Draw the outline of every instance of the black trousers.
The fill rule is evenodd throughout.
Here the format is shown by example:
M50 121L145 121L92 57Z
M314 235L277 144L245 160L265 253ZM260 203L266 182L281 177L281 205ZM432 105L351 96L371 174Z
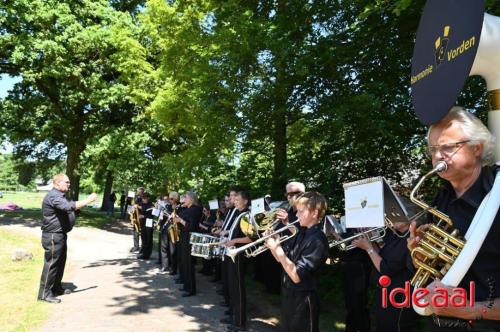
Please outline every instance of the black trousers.
M179 275L179 279L183 282L185 278L184 273L185 275L184 264L183 266L182 255L182 251L183 249L181 243L182 243L182 239L178 239L180 240L175 244L175 251L177 259L176 260L178 268Z
M44 264L41 276L38 297L41 300L54 295L53 292L62 289L61 281L62 282L67 254L67 235L64 233L52 233L42 232L41 242L45 252L44 255Z
M368 307L368 291L371 269L371 262L367 261L348 261L342 263L342 270L344 294L344 298L346 310L346 316L345 320L346 326L346 332L370 332L370 315Z
M317 332L319 327L319 305L317 296L315 291L302 291L283 287L282 290L282 316L280 322L283 331L288 332Z
M153 228L151 227L146 227L144 223L143 225L141 222L141 237L142 245L140 250L140 254L145 258L150 258L153 248Z
M135 250L139 250L140 246L139 240L140 236L138 231L136 229L134 225L133 228L133 234L132 232L133 240L133 247Z
M229 264L233 264L230 258L226 256L221 262L221 273L222 289L224 300L225 303L229 305L230 304L229 291L229 280L228 276L229 272Z
M215 266L214 269L214 280L217 281L221 280L221 270L222 264L221 259L218 258L214 259L214 261Z
M183 278L184 290L189 293L194 294L196 293L195 265L195 257L191 256L191 246L189 242L190 232L180 234L182 238L181 242L182 260L181 268L184 272L183 273Z
M229 261L228 266L228 273L229 291L230 305L233 319L233 323L235 326L242 327L246 325L246 291L244 283L245 267L244 260L241 255L237 255L234 264L230 258L226 258L226 260Z
M432 318L432 316L426 318L425 331L428 332L468 332L472 331L477 332L500 332L500 321L482 320L473 322L471 329L463 327L445 327L447 322L443 321L445 320L452 323L457 319L450 317L446 317ZM437 326L442 324L443 327Z
M161 227L160 229L159 236L160 240L159 245L159 259L161 263L161 267L164 269L167 269L172 267L172 260L170 248L170 241L168 235L167 227Z

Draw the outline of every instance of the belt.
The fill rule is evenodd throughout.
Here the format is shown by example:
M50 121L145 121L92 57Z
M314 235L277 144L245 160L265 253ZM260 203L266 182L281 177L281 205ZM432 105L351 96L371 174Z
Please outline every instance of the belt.
M432 318L434 324L439 327L448 328L460 328L470 330L472 329L472 325L470 321L456 318L450 318L433 315Z
M455 318L442 317L434 315L433 314L432 318L435 325L439 327L448 328L453 328L470 330L477 331L500 331L500 321L484 320L466 320Z

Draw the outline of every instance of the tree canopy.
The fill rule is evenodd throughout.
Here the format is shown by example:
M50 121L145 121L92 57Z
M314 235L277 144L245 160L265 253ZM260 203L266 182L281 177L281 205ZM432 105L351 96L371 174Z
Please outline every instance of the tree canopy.
M157 193L180 189L197 190L205 200L222 195L232 183L250 187L253 197L270 193L279 200L288 180L304 181L308 189L323 192L338 211L343 207L342 183L382 174L398 187L407 188L420 170L429 166L422 149L425 128L415 119L410 101L410 65L415 34L424 0L356 1L177 0L121 1L38 1L14 0L0 10L0 72L23 78L1 103L0 132L14 144L17 158L34 163L35 167L47 169L50 161L65 159L69 176L76 182L81 175L83 190L99 189L109 193L112 187L126 190L142 185ZM480 111L486 107L483 82L475 77L468 82L459 102ZM489 10L498 11L489 0Z

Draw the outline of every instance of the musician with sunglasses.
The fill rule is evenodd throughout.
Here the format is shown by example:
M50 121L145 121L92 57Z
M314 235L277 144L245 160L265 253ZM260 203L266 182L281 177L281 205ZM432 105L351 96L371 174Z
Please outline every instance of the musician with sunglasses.
M483 199L492 188L497 167L491 167L494 163L494 151L495 139L480 120L460 107L453 107L444 119L430 127L427 136L429 152L431 156L433 165L443 161L447 163L447 169L437 174L446 181L431 204L451 218L454 228L458 229L461 235L465 235ZM440 307L429 305L434 315L428 320L427 331L465 331L469 330L480 331L500 331L500 213L496 217L476 257L458 287L468 290L470 281L475 283L475 303L473 307L467 306L463 307L449 306ZM421 233L428 226L424 225L416 229L416 224L411 224L411 235L408 241L408 249L413 250L422 237ZM432 295L436 287L447 287L438 280L434 280L428 287ZM432 215L429 215L429 222L435 222Z

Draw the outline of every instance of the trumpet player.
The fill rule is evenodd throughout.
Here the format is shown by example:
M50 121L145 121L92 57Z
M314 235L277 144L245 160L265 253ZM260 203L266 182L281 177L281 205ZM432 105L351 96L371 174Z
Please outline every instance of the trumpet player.
M281 209L281 208L277 210L277 218L281 220L284 224L297 220L295 202L296 198L301 195L305 192L305 185L300 182L289 182L286 186L286 190L285 197L289 203L289 210Z
M237 210L234 206L234 201L237 193L243 189L238 186L234 186L230 188L228 196L226 198L225 204L228 209L226 217L223 222L221 231L215 234L220 236L222 241L226 240L230 229L235 219L238 215ZM229 288L228 271L228 267L230 263L228 259L226 259L221 262L221 269L222 289L217 293L224 297L224 300L221 304L226 307L229 307ZM227 310L230 312L230 309Z
M438 174L446 182L437 194L432 205L449 216L460 233L465 235L481 202L491 189L493 185L496 167L491 167L494 163L494 150L495 140L484 124L473 115L460 107L453 107L443 119L429 128L427 136L428 150L434 166L440 162L446 162L447 168ZM452 306L436 307L430 301L430 308L434 314L427 322L427 331L465 331L471 329L475 331L500 331L500 216L497 211L495 219L476 257L458 287L467 290L470 282L475 282L475 302L473 306L456 307ZM407 247L411 250L420 242L422 232L428 226L424 225L418 228L412 223ZM428 287L432 297L435 287L447 287L438 280L434 280ZM428 222L433 222L431 215Z
M387 289L388 292L397 287L404 287L405 282L412 278L414 271L412 264L409 251L405 250L407 239L409 235L409 223L395 222L392 231L387 232L383 239L384 244L381 249L376 243L371 242L366 235L361 236L353 241L353 245L360 249L365 250L370 259L376 271L376 281L383 275L391 277L391 282ZM395 308L391 306L383 308L380 300L382 297L382 289L378 286L375 291L375 300L373 304L375 315L377 332L395 332L404 331L409 332L414 331L417 315L412 308Z
M327 202L322 194L315 192L306 192L296 200L295 204L300 225L299 232L291 241L286 251L280 246L279 239L269 238L266 243L274 257L282 266L285 273L282 284L282 313L281 320L282 330L289 332L318 331L319 314L318 299L316 292L319 268L326 262L328 254L328 242L326 236L321 229L320 222L326 212Z
M229 298L230 308L228 313L231 317L222 320L223 323L229 324L227 331L246 331L246 294L244 278L245 268L242 256L238 255L234 260L234 262L228 259L227 271L227 275L229 290ZM233 201L237 217L234 220L229 231L229 240L225 244L226 247L237 247L251 242L251 239L244 234L240 226L240 222L242 218L248 217L248 207L250 203L250 197L248 192L241 188L240 191L235 192Z
M180 267L182 271L183 291L182 297L188 297L196 294L195 266L195 257L191 256L190 233L198 231L198 226L202 216L202 208L199 204L197 195L193 192L186 192L184 200L184 204L185 209L180 212L173 220L181 226L181 239L180 243L181 257L181 262Z

